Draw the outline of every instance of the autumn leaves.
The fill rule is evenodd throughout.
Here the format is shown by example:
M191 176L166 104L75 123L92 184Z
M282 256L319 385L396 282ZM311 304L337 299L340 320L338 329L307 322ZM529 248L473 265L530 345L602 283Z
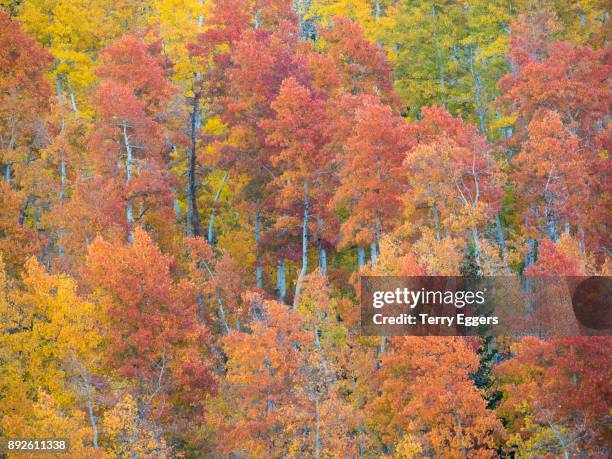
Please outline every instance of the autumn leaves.
M358 275L607 274L610 268L607 224L610 190L610 68L609 23L602 2L440 1L332 0L293 3L286 0L169 0L135 1L29 0L3 3L11 13L0 12L0 181L0 431L2 435L67 435L78 457L469 457L570 455L583 450L610 453L602 440L609 425L606 340L573 339L510 341L406 338L375 340L359 335Z

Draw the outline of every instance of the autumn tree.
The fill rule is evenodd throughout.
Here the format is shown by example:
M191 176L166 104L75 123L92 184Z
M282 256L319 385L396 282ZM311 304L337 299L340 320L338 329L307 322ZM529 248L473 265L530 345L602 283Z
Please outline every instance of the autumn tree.
M498 409L499 413L507 422L511 434L508 440L510 449L521 455L554 455L567 458L586 450L593 457L606 457L609 453L609 445L602 439L610 415L606 402L610 398L609 385L605 382L608 378L610 341L608 337L561 337L544 341L529 336L514 345L515 357L496 368L504 395L503 401Z
M127 31L128 25L136 25L142 16L141 4L132 0L108 1L98 2L94 5L86 1L75 0L36 0L22 3L19 9L19 17L28 32L32 34L55 58L53 73L58 97L66 97L74 111L83 111L83 105L88 105L82 98L85 92L95 81L94 69L99 52L113 40ZM126 19L131 19L131 24Z
M46 274L43 266L31 259L27 264L27 269L22 288L18 289L11 285L0 268L0 276L3 300L0 300L0 312L4 326L1 334L3 371L0 385L12 396L2 399L3 427L13 424L14 428L13 435L24 435L28 432L35 432L36 422L47 423L50 429L58 421L56 435L60 437L73 437L67 425L77 423L80 434L89 446L98 447L98 434L99 430L97 393L95 382L99 378L101 361L104 347L101 329L106 320L104 311L97 308L95 304L78 294L76 282L68 276ZM48 398L51 404L47 409L49 416L55 410L50 418L36 417L36 413ZM61 422L60 409L72 411L75 419L67 419L64 426Z
M349 214L341 226L343 238L342 245L370 246L372 266L376 265L376 255L383 233L389 232L397 223L397 209L401 204L400 197L404 184L400 177L400 168L408 150L410 140L405 121L372 96L361 99L355 113L355 124L349 138L345 141L344 148L338 159L340 182L333 200L337 207Z
M228 70L228 89L226 102L227 106L222 118L233 127L223 161L232 168L233 173L245 177L247 181L241 197L247 204L247 210L252 216L252 232L255 243L256 286L263 289L264 279L264 263L268 261L278 265L278 275L282 285L277 286L282 302L285 295L280 293L286 290L282 281L284 277L284 257L279 249L283 244L277 244L272 240L283 240L281 230L273 235L267 233L270 218L274 216L274 204L269 185L275 179L276 169L270 160L274 151L266 142L266 131L259 123L273 116L272 102L277 96L283 80L289 76L299 77L300 71L305 68L294 53L298 42L297 29L291 22L282 22L278 30L272 32L263 30L264 24L254 30L246 30L236 44L232 56L233 67ZM267 253L268 250L274 250L274 255ZM273 255L280 257L275 260Z
M543 55L525 57L518 74L508 74L500 83L505 92L500 101L516 116L515 134L509 142L519 153L513 162L515 182L520 184L518 192L524 211L527 226L542 230L555 242L565 224L593 245L608 245L601 221L608 194L609 164L602 154L606 147L610 129L605 120L609 113L610 97L606 76L608 72L607 51L598 51L566 42L555 42L543 45ZM538 238L537 233L529 238ZM537 99L531 96L538 93Z
M234 328L239 328L241 321L246 320L246 313L242 299L241 293L247 290L248 284L245 271L248 267L240 265L226 252L216 253L208 242L201 238L190 238L185 241L187 246L189 264L188 266L189 280L198 289L197 296L197 315L201 323L206 324L210 329L213 324L218 327L220 334L228 333Z
M74 219L66 235L82 242L93 241L97 231L120 238L131 237L135 224L144 224L155 229L160 240L172 238L172 227L167 225L167 221L172 219L172 209L171 178L165 168L165 164L168 146L164 129L164 115L168 101L174 89L167 79L165 62L160 53L159 43L145 44L140 37L130 35L122 38L102 52L100 66L97 72L101 80L95 98L99 118L89 140L89 146L93 152L93 176L81 177L77 185L77 195L68 207L66 218L73 219L76 215L91 222L83 229ZM95 203L101 200L105 203L100 207Z
M295 78L291 77L283 81L278 97L272 103L274 118L262 122L264 127L268 132L267 140L270 146L278 148L272 158L272 163L281 168L281 174L273 181L279 192L277 207L292 212L276 224L297 226L300 219L302 228L302 256L301 267L296 283L294 302L295 307L299 298L301 281L307 273L308 265L308 242L312 215L317 213L317 209L324 208L325 204L318 199L323 191L320 186L326 174L331 172L327 169L330 161L324 157L326 138L322 135L325 118L325 100L300 83ZM297 209L301 210L302 218L298 217Z
M391 340L391 350L383 355L380 373L374 378L379 396L372 399L367 408L371 415L371 421L383 448L392 451L394 447L398 453L409 450L411 454L402 457L442 456L447 457L496 457L497 442L504 437L504 429L493 413L486 408L486 401L470 379L470 374L476 370L479 364L474 348L463 338L421 337L399 337Z
M423 2L407 1L396 2L388 14L392 18L384 40L395 69L396 76L395 81L396 87L410 114L415 117L423 106L441 105L454 115L459 115L478 124L481 133L485 134L495 113L489 107L497 94L496 81L507 70L505 55L508 45L508 36L506 30L512 18L512 4L506 0L496 1L469 0L460 2L446 1L427 1Z
M423 110L423 119L415 122L409 127L416 145L408 153L404 162L405 173L409 184L406 199L408 215L418 216L422 207L429 211L428 219L438 241L442 240L442 235L461 235L469 232L478 259L481 251L481 243L478 229L494 214L500 195L499 185L500 181L499 170L485 138L477 133L475 128L448 114L444 109L434 107Z
M344 346L346 337L345 330L334 318L334 304L330 298L325 278L318 271L305 277L300 303L295 311L276 302L263 300L259 295L249 294L251 325L248 331L234 331L224 338L224 349L228 357L228 377L222 390L224 401L221 405L230 409L232 422L219 427L230 440L220 447L227 453L247 450L255 457L266 457L283 454L292 457L343 457L355 455L360 437L358 426L359 415L348 394L353 388L352 382L339 377L340 372L349 370L351 364L347 360ZM232 400L239 400L237 408L227 403Z
M235 330L224 339L224 350L228 357L228 373L221 393L226 394L228 407L236 409L236 413L232 416L236 421L220 427L225 431L226 441L219 445L224 454L247 452L255 457L266 457L282 454L287 451L291 441L291 435L287 430L287 413L295 403L297 395L292 391L299 367L299 347L313 337L300 330L300 320L298 314L291 311L284 305L271 301L263 301L256 296L251 298L249 314L253 316L250 321L251 333Z
M50 54L25 33L21 25L5 12L0 10L0 162L4 178L0 183L0 231L4 235L0 241L0 250L9 269L13 271L20 269L28 257L39 253L45 238L35 231L41 227L39 208L48 204L49 180L44 176L45 165L40 152L46 141L44 134L44 108L49 101L50 87L44 76L52 61Z
M197 289L189 282L176 283L171 274L172 258L162 254L149 235L139 227L135 230L132 243L117 245L98 238L89 247L87 260L88 280L99 306L109 313L110 327L104 332L109 344L105 357L105 366L119 377L128 382L127 391L136 402L138 411L133 421L133 437L130 441L138 445L140 426L152 422L159 423L171 416L178 429L168 432L177 437L188 438L189 431L183 423L200 411L203 398L214 386L206 358L207 327L197 320Z
M385 31L390 30L394 19L391 14L394 1L382 0L314 0L312 6L311 15L315 18L324 26L330 25L335 18L344 17L348 17L360 25L369 41L376 42L382 42L386 38Z
M202 129L210 118L219 115L221 99L228 87L224 84L225 73L229 66L232 46L240 37L242 31L249 27L251 18L248 1L242 0L221 0L211 5L210 16L207 22L207 28L201 31L194 40L186 44L193 69L186 95L186 100L189 106L186 126L187 144L186 226L188 236L196 237L201 235L198 201L198 170L201 163L198 153L200 147L211 139L203 135ZM214 213L211 213L211 223L214 230Z
M339 17L334 19L331 26L322 30L321 35L325 52L334 62L338 70L340 81L340 87L343 92L350 94L373 94L378 96L385 102L393 106L399 103L397 95L394 91L392 80L392 68L386 57L382 47L367 40L364 36L363 29L361 25L346 18Z

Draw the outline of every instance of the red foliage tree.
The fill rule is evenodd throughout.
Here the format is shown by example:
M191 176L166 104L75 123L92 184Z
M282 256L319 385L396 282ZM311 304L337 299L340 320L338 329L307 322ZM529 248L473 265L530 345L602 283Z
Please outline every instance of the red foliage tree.
M167 78L167 64L161 55L158 42L146 45L138 36L126 35L102 51L98 73L100 80L94 100L99 118L88 143L93 152L94 166L94 177L83 177L77 186L82 195L76 198L68 210L69 215L87 214L99 199L107 202L100 210L108 209L109 213L95 211L91 216L92 222L87 228L73 227L67 236L85 241L93 239L96 230L103 230L106 235L123 233L129 237L135 224L143 224L156 229L159 239L171 239L172 227L166 224L173 218L171 186L172 180L165 167L165 156L169 149L165 142L163 119L166 106L174 90ZM111 189L110 195L98 197L99 192ZM84 208L79 207L82 201L86 203Z
M110 328L104 331L109 344L106 364L108 369L129 381L133 396L138 400L139 417L172 415L166 402L171 402L172 410L177 420L188 420L182 416L190 416L201 409L204 395L215 388L212 377L207 365L206 340L209 332L197 319L197 302L195 285L189 282L178 283L173 279L171 271L173 259L162 254L149 235L138 226L134 231L132 243L115 244L98 238L89 246L86 270L86 279L101 307L105 307L111 322Z

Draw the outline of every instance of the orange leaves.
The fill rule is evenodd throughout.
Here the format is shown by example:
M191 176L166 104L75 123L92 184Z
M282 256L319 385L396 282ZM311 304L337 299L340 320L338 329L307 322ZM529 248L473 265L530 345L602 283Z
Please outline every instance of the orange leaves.
M329 28L322 30L321 34L327 53L335 62L340 71L341 84L343 92L347 94L375 94L380 96L382 100L394 106L399 105L397 96L393 89L392 78L392 67L386 57L384 49L380 46L366 39L363 34L363 30L360 24L345 17L336 17L333 21L333 25Z
M321 155L324 139L320 133L325 119L324 114L324 101L318 98L306 87L300 84L295 78L291 77L284 80L281 86L278 97L272 102L271 106L275 113L275 119L263 123L269 132L267 139L270 144L279 148L279 153L271 160L276 164L283 163L290 166L295 172L294 180L307 179L326 163Z
M401 193L404 187L399 175L400 166L408 150L409 142L405 121L377 98L373 96L361 96L357 101L354 116L354 126L336 159L340 167L339 176L339 186L334 197L335 206L349 212L349 216L341 227L343 238L342 245L366 245L380 238L380 234L393 228L397 223L397 210Z
M521 150L513 165L515 169L513 177L526 226L537 228L554 240L558 239L560 228L565 225L578 227L579 232L588 225L592 230L586 233L586 243L591 246L602 244L607 245L608 237L604 222L605 208L609 207L610 181L610 162L601 156L602 145L607 137L609 112L612 101L609 88L610 65L609 60L609 47L599 50L569 42L546 43L544 39L538 56L522 60L522 65L499 82L505 94L500 98L500 103L517 116L516 133L507 143L514 148ZM531 34L527 31L516 36L514 55L526 52L520 48Z
M503 428L492 412L486 409L486 403L470 379L470 374L477 369L479 362L475 353L463 338L443 338L401 337L392 339L393 349L382 357L381 372L376 379L380 397L373 398L368 407L380 427L383 443L399 443L403 449L407 440L397 436L399 431L418 438L418 447L412 446L433 456L454 457L496 457L495 447L497 439L505 434Z
M501 176L498 165L485 138L477 133L475 128L452 116L443 109L438 107L423 108L423 118L410 124L409 129L415 146L407 154L403 164L405 170L404 175L408 185L404 199L407 215L429 214L426 219L439 242L443 231L449 236L466 237L468 232L476 235L478 230L497 210L501 196ZM477 236L472 237L478 246Z
M551 239L556 240L562 223L585 226L589 223L585 219L601 218L602 209L597 209L604 204L596 194L601 187L607 187L605 177L609 174L608 167L602 164L603 169L595 170L593 161L588 158L593 153L585 150L579 137L564 125L558 113L554 111L542 110L530 123L527 130L528 139L523 143L521 151L513 162L515 169L512 180L517 187L521 189L522 199L521 203L526 221L543 232L548 232Z

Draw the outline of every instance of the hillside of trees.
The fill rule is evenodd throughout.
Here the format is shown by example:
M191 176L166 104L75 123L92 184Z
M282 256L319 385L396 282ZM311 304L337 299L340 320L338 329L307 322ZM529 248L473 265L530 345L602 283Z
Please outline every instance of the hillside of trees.
M359 275L608 276L612 270L610 231L612 110L609 1L595 0L0 0L0 439L67 438L73 458L608 458L612 453L612 338L563 335L555 338L367 337L360 333Z

